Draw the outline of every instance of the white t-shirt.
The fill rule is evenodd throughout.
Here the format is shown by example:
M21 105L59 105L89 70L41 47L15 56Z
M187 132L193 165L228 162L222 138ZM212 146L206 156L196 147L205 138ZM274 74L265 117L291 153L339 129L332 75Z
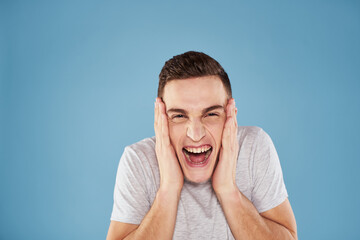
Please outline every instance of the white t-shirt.
M283 179L282 171L276 150L269 136L260 127L239 127L237 135L240 147L236 170L236 183L239 189L254 205L259 213L272 209L282 203L288 196ZM114 202L111 220L127 223L139 224L150 209L159 188L160 176L155 150L155 137L146 139L125 148L119 164L114 192ZM213 190L210 179L208 182L197 184L184 181L179 203L173 239L234 239L219 202Z

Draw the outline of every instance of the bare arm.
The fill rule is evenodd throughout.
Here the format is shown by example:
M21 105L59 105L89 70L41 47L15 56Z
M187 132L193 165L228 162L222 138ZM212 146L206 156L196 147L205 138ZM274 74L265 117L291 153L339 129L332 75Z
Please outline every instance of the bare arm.
M278 206L270 210L260 214L254 206L238 189L234 189L234 191L218 194L217 195L226 217L228 223L235 239L250 239L254 240L259 239L273 239L280 240L290 239L294 240L297 239L297 231L295 218L288 199Z
M107 240L128 239L172 239L176 218L177 212L177 208L180 194L163 190L159 190L157 194L154 202L150 210L144 218L140 225L120 223L112 221L110 225Z
M126 223L115 221L111 221L108 231L108 232L106 240L116 240L123 239L138 227L140 225Z
M124 239L172 239L176 220L177 210L178 204L183 183L183 175L179 164L169 138L167 116L165 112L165 105L158 98L155 105L155 121L154 125L156 138L156 153L158 161L160 174L160 187L157 193L151 208L139 225L121 223L112 221L110 225L107 240Z
M228 223L233 234L236 239L249 239L253 240L260 239L274 239L278 240L293 239L297 239L297 232L295 218L288 200L287 199L280 205L270 210L260 214L252 203L238 190L235 180L235 173L237 157L239 149L236 136L237 130L236 112L235 101L230 99L226 110L227 114L227 120L224 127L221 151L218 164L213 175L212 182L213 187L221 205Z
M124 239L172 239L175 225L177 212L177 208L179 200L180 193L164 191L160 190L157 194L156 198L150 210L141 223L140 226L127 237Z

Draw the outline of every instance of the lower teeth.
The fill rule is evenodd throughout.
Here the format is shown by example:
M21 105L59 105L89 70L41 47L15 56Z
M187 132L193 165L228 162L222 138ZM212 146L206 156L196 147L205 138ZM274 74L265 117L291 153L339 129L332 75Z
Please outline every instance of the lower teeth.
M200 165L206 162L210 154L212 149L210 148L206 153L204 160L204 161L199 162L195 162L191 161L190 157L186 151L185 149L185 154L187 158L191 163L195 164Z

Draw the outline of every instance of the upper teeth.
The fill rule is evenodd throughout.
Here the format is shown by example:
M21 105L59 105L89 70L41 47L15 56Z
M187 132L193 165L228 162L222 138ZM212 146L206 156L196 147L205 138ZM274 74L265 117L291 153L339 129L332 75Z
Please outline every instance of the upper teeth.
M209 146L205 146L197 148L185 147L185 149L189 152L196 153L200 153L208 151L211 147Z

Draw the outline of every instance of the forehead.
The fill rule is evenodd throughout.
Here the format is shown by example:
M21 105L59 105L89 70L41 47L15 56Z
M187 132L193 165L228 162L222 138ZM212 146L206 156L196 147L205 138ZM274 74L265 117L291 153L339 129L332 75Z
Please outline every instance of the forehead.
M166 84L164 90L163 99L165 103L167 108L178 108L190 110L200 110L208 107L214 105L220 105L225 106L227 99L227 95L224 87L219 77L215 76L205 76L203 77L192 78L186 79L172 80Z

